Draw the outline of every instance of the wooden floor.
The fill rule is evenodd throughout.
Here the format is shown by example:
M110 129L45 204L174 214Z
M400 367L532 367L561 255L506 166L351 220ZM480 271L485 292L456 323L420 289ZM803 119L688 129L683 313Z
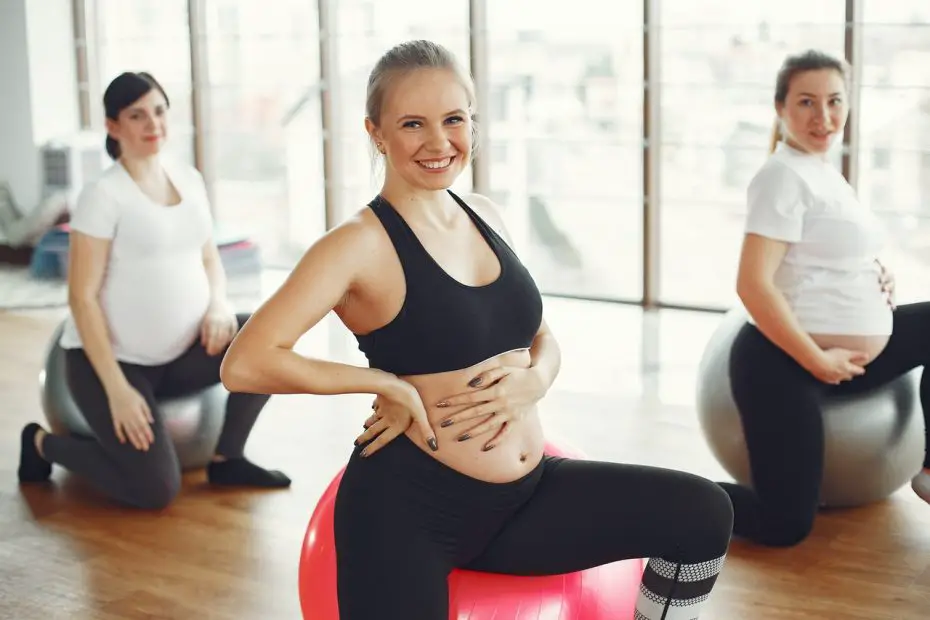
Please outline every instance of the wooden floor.
M344 460L366 414L368 400L361 397L275 397L257 424L246 452L256 461L285 470L295 480L292 489L275 492L220 492L204 487L202 473L187 476L182 494L170 508L156 515L117 507L57 467L51 485L20 489L16 480L19 429L29 420L42 420L36 382L47 341L62 312L54 310L0 315L0 616L16 620L106 620L215 618L220 619L298 619L297 566L300 547L310 513L324 487ZM695 366L703 343L719 317L670 311L646 316L636 308L547 300L547 313L565 348L563 373L543 409L547 427L584 449L591 457L675 467L715 478L725 476L703 444L691 406ZM821 514L811 539L790 550L763 549L735 541L711 603L702 619L789 619L925 619L930 617L930 508L904 489L879 506ZM330 323L300 343L305 349L357 361L357 352Z

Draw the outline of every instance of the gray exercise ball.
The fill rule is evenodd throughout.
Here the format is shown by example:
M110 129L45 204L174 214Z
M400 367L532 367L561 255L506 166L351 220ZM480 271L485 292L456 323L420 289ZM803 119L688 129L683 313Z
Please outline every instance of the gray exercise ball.
M183 470L199 469L206 466L214 454L225 417L225 411L228 393L220 382L207 388L183 396L158 399L158 405ZM65 372L65 351L58 343L64 325L60 325L53 334L46 353L45 366L39 377L41 400L45 416L53 432L91 438L96 437L69 392Z
M824 403L825 458L822 485L821 505L825 507L853 507L884 499L907 483L922 469L925 451L924 419L919 397L919 385L922 369L919 368L877 389L853 396L828 396ZM731 348L737 334L749 317L741 306L728 312L709 340L699 366L697 385L697 409L700 426L714 456L725 470L740 484L751 487L750 469L741 421L732 396L728 367Z

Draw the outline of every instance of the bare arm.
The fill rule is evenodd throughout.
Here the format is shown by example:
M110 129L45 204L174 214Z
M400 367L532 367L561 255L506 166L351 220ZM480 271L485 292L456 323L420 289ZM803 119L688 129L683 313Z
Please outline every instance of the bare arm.
M330 231L309 249L281 287L256 311L234 339L224 358L221 368L221 377L225 386L232 391L268 394L312 394L321 395L363 393L384 395L396 389L400 379L383 371L306 357L295 352L293 348L298 339L347 298L367 265L372 246L376 244L372 231L356 218Z
M227 300L227 280L226 275L218 249L215 242L212 239L203 245L202 256L203 264L205 269L210 289L210 297L211 305L220 304L225 304Z
M737 293L761 332L805 368L810 371L823 361L823 351L801 327L783 294L774 285L774 274L784 258L788 247L787 243L750 233L745 236L740 259L737 282Z
M108 325L99 301L99 297L111 247L111 239L96 238L72 229L70 239L68 280L69 296L69 305L86 354L108 394L112 393L114 389L129 385L113 353Z

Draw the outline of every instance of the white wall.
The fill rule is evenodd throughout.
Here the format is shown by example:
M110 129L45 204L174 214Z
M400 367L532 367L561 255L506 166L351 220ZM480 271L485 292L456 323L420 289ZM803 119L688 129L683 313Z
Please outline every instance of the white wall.
M32 136L32 113L28 59L26 0L2 0L0 4L0 179L10 183L17 201L26 208L37 200L40 185L37 153L33 147Z
M42 182L39 148L50 137L75 132L79 127L76 64L72 24L72 6L70 0L0 0L0 179L10 183L17 202L24 211L33 209L41 198Z
M79 129L80 116L77 89L77 74L71 0L26 0L27 9L27 20L29 71L32 101L32 121L33 139L39 146L52 138L68 135Z

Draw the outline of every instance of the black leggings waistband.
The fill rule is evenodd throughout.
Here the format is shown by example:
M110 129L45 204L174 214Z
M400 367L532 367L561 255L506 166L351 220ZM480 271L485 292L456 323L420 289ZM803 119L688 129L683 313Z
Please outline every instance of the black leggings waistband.
M427 454L404 435L400 435L373 455L363 458L359 454L364 444L354 450L344 472L336 498L336 535L338 540L341 531L358 531L358 519L375 518L402 523L416 532L427 532L430 540L439 542L448 561L456 564L465 562L479 552L502 526L532 495L548 462L558 457L545 456L533 470L516 480L504 483L491 483L465 475Z
M547 461L557 458L545 455L533 469L523 476L512 481L500 483L484 481L462 473L428 454L413 443L405 434L401 434L370 457L361 457L360 453L367 444L361 444L354 449L347 465L344 477L354 477L367 478L373 482L377 480L382 484L397 485L394 490L399 492L403 486L413 489L449 490L449 497L466 506L480 503L487 507L489 503L504 506L520 501L533 491L541 476Z

